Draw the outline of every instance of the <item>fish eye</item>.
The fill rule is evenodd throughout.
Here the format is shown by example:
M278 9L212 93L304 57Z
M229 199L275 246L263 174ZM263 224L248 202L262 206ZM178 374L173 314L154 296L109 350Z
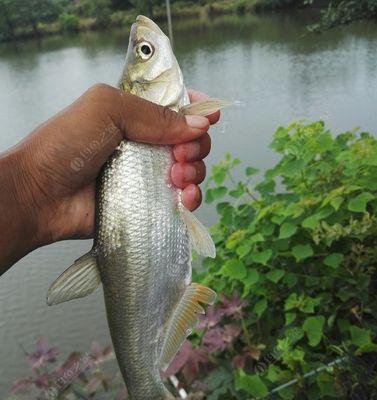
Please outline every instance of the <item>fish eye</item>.
M138 54L142 60L148 60L153 54L154 50L153 46L149 43L145 41L142 42L137 45L137 52Z
M141 46L141 50L145 55L149 55L151 52L151 48L147 45L143 45Z

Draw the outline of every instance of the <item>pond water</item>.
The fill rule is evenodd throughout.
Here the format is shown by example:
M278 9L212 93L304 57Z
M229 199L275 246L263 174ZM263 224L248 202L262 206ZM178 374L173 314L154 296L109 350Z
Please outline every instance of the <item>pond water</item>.
M176 54L184 73L187 85L204 91L215 97L239 101L240 105L224 111L221 124L212 130L213 150L208 159L209 166L223 158L227 151L250 165L265 169L272 165L277 158L267 147L277 126L298 118L322 119L336 132L359 126L373 133L377 133L377 26L372 24L361 23L331 31L321 35L306 35L305 28L311 17L303 13L254 16L221 17L211 21L180 21L175 26ZM91 85L97 82L116 84L122 67L128 32L123 30L47 38L39 42L0 45L0 152L16 143L36 126L72 101ZM50 308L45 305L45 294L49 285L71 262L89 249L91 241L67 241L40 249L26 257L0 279L0 398L8 390L12 381L28 372L23 349L30 350L38 336L44 336L64 354L74 350L87 351L92 340L105 344L110 341L107 329L101 289L88 298ZM197 214L208 225L216 221L213 207L203 206Z

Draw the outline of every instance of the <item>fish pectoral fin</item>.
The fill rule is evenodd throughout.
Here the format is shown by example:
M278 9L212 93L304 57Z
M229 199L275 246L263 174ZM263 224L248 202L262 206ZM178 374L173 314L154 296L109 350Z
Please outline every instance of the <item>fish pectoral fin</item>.
M206 227L198 220L196 216L184 207L182 205L182 217L187 229L190 240L191 247L199 254L205 257L210 257L215 258L216 254L216 249L213 241Z
M55 280L50 287L47 294L47 304L52 305L57 304L74 299L84 297L93 292L99 285L101 281L96 259L95 255L91 251L78 259Z
M186 289L175 311L166 333L166 338L162 350L160 361L161 368L164 372L167 369L173 358L180 348L185 340L196 326L198 321L197 314L205 314L203 307L198 303L209 304L213 304L216 298L216 293L211 289L205 286L195 283L191 283Z
M225 107L231 106L233 103L225 100L217 99L212 99L211 98L196 102L183 106L180 110L183 114L188 115L197 115L206 116L220 110Z

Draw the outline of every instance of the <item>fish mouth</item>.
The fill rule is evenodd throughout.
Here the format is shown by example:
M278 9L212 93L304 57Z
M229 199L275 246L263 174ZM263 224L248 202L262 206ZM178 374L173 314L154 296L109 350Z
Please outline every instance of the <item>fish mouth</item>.
M147 28L159 34L164 34L157 24L155 23L149 18L143 15L138 15L134 24L136 28L140 26L146 27Z

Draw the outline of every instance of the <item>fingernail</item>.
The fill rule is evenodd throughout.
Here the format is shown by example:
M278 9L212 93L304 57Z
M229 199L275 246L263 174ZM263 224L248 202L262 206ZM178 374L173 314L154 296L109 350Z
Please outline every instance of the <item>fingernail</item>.
M207 118L201 116L191 115L187 115L185 116L187 124L187 125L191 127L191 128L200 129L205 129L207 128L209 123Z
M184 176L185 182L190 182L194 180L195 180L197 173L196 175L196 170L194 166L190 165L186 165L184 169Z

